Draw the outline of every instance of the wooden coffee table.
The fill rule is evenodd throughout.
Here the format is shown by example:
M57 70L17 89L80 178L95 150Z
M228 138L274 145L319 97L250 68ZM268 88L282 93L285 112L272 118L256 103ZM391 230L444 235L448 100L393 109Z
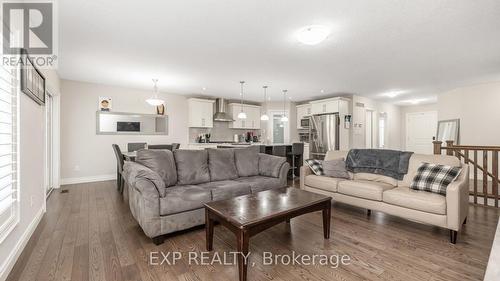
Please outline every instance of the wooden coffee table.
M236 235L237 241L239 281L245 281L247 274L247 265L243 256L247 256L249 248L249 238L254 235L264 230L282 222L289 222L291 218L304 214L316 211L322 211L324 239L329 239L330 228L331 198L326 196L294 188L283 188L260 192L250 195L241 196L226 200L210 202L205 204L206 226L205 224L206 236L206 247L208 251L212 251L213 245L213 234L214 222L218 222L226 227Z

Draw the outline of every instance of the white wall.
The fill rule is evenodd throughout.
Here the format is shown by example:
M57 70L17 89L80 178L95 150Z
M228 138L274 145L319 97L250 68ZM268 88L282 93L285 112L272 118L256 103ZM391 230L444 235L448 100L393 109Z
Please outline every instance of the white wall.
M406 128L405 119L406 113L416 112L437 111L438 115L438 120L460 119L460 134L461 144L470 145L492 145L496 146L500 145L500 130L496 129L500 121L500 113L499 109L500 101L500 82L495 82L459 88L451 91L439 94L437 103L422 105L406 106L401 108L403 120L402 133L402 142L404 148L405 144L405 136Z
M277 112L275 111L283 112L283 102L277 101L272 101L265 104L261 104L263 112L267 107L266 112L271 119L267 121L261 121L261 127L262 141L266 142L270 142L271 138L272 118L270 112ZM288 100L285 104L285 109L287 113L287 117L289 118L288 125L288 130L285 130L285 135L287 131L289 133L285 137L285 141L288 140L288 142L298 142L297 120L296 103Z
M438 119L443 120L460 118L460 143L466 145L487 145L500 146L500 130L498 129L500 122L500 81L495 83L481 84L468 87L464 87L439 95L437 104L438 112Z
M352 111L353 117L351 129L351 148L363 148L366 146L365 139L365 110L374 110L374 132L373 136L375 140L375 146L378 146L378 117L381 112L385 112L387 114L386 135L386 144L385 148L390 149L401 149L401 113L400 106L394 105L392 104L379 102L362 96L353 95L351 98L352 100ZM356 124L362 124L362 127L357 129L352 125ZM364 107L358 105L363 103Z
M4 280L7 276L39 222L45 210L45 203L44 172L45 164L44 160L45 128L44 122L45 118L44 111L44 107L37 104L23 93L20 93L20 98L19 102L20 110L20 141L19 145L20 155L20 220L18 224L14 229L0 245L0 280ZM57 73L52 70L41 70L46 78L47 86L54 94L59 94L59 79Z
M181 143L181 147L186 147L188 140L188 109L186 97L178 95L161 93L160 96L166 101L166 113L169 117L169 134L148 136L144 135L96 135L96 112L98 108L98 100L100 96L112 97L112 111L119 112L147 113L151 114L156 113L155 108L147 104L145 100L152 95L152 91L134 89L75 81L61 80L61 86L62 97L61 104L61 175L63 183L73 183L87 181L112 179L116 174L116 160L111 145L115 143L126 149L127 142L147 142L148 144Z

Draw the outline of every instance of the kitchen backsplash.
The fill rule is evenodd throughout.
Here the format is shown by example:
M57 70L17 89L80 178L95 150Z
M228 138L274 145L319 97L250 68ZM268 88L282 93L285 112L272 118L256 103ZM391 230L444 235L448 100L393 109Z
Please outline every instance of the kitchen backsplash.
M239 129L235 129L229 128L229 122L213 122L213 128L189 128L189 142L196 142L197 137L201 134L207 134L207 133L211 134L211 141L228 141L232 142L234 138L234 134L245 134L248 132L252 132L258 136L261 134L260 130Z

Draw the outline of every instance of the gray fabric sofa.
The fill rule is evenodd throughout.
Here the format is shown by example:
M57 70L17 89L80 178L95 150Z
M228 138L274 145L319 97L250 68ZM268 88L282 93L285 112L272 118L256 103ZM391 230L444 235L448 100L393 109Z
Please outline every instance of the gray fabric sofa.
M125 162L123 173L128 194L129 203L132 214L148 237L152 238L155 245L163 242L162 235L204 224L205 220L203 204L212 201L221 200L275 188L285 187L287 183L287 175L290 167L285 158L259 153L253 149L226 149L184 150L180 149L173 152L166 150L141 150L137 152L135 162Z

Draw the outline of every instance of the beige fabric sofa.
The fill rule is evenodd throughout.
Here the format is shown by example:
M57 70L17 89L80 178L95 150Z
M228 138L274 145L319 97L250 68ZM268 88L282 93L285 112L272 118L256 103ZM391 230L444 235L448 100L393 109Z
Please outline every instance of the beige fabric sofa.
M456 243L457 233L465 222L468 213L469 183L469 169L467 165L463 164L455 156L413 154L409 161L409 169L403 180L399 181L388 177L366 173L350 174L351 179L341 179L314 175L307 165L301 166L300 179L300 185L302 189L331 196L336 201L367 209L380 211L414 221L433 225L449 229L451 242ZM462 171L458 178L448 186L446 196L424 191L411 190L409 187L416 173L419 165L424 162L463 167ZM329 151L324 160L338 159L346 157L348 151Z

